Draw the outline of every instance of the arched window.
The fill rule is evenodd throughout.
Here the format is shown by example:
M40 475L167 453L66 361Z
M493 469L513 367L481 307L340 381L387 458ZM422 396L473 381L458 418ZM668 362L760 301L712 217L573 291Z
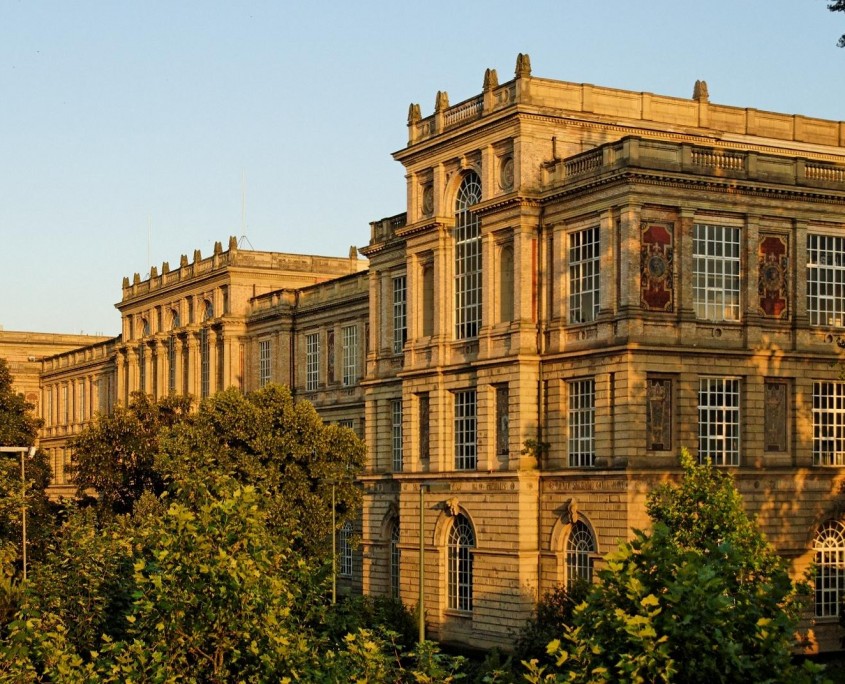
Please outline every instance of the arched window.
M481 306L482 296L481 283L482 265L481 242L481 222L477 215L471 213L470 208L481 200L481 184L477 174L470 172L463 179L458 191L455 206L455 278L456 338L461 339L476 337L481 323Z
M400 574L400 551L399 547L400 535L400 526L398 517L394 519L391 531L389 550L389 560L390 578L391 596L398 599L400 592L399 590L400 586L399 580Z
M594 537L589 527L582 520L573 524L566 545L566 577L567 587L571 589L578 581L592 581L593 555L596 549Z
M348 521L340 529L338 535L338 559L339 575L346 577L351 577L352 573L352 547L351 542L353 530L352 523Z
M450 609L468 612L472 610L473 576L472 563L473 565L472 551L475 547L475 536L471 523L467 517L461 514L455 517L449 534L448 545L448 596Z
M839 604L845 596L845 526L837 521L827 521L819 531L814 541L815 561L815 615L819 617L834 616L839 615Z

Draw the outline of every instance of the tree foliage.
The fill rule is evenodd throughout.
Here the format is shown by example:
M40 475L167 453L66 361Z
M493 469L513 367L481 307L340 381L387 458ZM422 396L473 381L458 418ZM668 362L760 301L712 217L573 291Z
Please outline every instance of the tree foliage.
M127 513L146 490L160 495L163 490L162 479L155 466L159 435L162 429L188 420L191 406L190 398L173 395L157 400L141 392L132 393L128 407L117 406L111 414L100 414L91 425L69 440L69 446L73 452L72 475L80 497L84 498L92 492L96 492L100 507L104 510L120 513Z
M0 357L0 446L33 446L42 421L31 414L34 405L27 402L22 394L15 392L13 388L13 376L6 360Z
M327 540L331 538L332 497L331 492L334 483L337 528L353 518L361 504L361 493L352 481L364 464L365 446L351 429L325 424L308 401L294 401L288 387L269 385L245 395L234 389L226 390L204 401L191 421L182 421L164 432L156 468L166 480L189 483L207 479L209 472L222 473L259 490L268 502L268 524L293 536L295 546L309 554L325 553Z
M552 674L533 663L528 681L619 682L786 682L813 681L813 668L800 669L791 662L804 585L791 582L785 561L776 554L752 520L747 517L730 475L709 465L697 465L685 451L680 458L684 476L679 484L661 486L648 497L648 510L654 522L651 532L635 531L632 541L621 544L598 573L599 581L575 612L573 627L567 631L565 640L550 643L549 650L558 659Z
M71 510L43 562L34 566L17 615L0 639L0 682L276 682L453 682L459 680L462 660L443 656L429 642L407 654L395 643L388 625L373 624L364 630L346 615L332 616L327 599L326 544L311 546L303 541L301 529L326 536L331 531L301 520L300 515L324 516L326 478L355 472L364 457L360 443L351 431L323 426L311 408L294 404L287 389L269 388L243 398L227 392L205 402L194 419L177 421L161 433L154 465L166 489L159 495L149 490L135 500L130 514L100 517L92 507ZM398 614L392 608L363 617L366 623L391 622ZM286 497L305 497L309 509L301 513ZM341 498L347 515L352 515L355 498ZM352 632L339 637L338 626L348 618ZM284 479L290 475L296 487L286 490ZM5 585L0 581L0 600L6 596Z
M52 530L55 512L46 495L46 489L50 481L50 467L43 452L38 451L33 458L26 458L25 469L25 493L21 485L20 454L0 454L0 548L8 547L6 553L19 560L21 556L22 531L21 514L22 505L26 504L28 520L28 552L34 559L39 556ZM26 401L23 395L14 391L12 374L5 359L0 358L0 446L27 447L33 446L42 421L31 413L34 406Z
M833 12L845 12L845 0L834 0L828 4L828 9ZM845 47L845 33L839 39L838 43L838 47Z

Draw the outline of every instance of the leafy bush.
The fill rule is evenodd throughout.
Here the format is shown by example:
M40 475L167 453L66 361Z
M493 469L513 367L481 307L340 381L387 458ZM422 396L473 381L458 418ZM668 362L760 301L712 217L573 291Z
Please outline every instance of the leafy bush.
M417 638L417 624L414 615L399 599L381 596L350 596L343 598L327 612L323 628L329 638L336 642L344 640L347 635L363 629L382 634L390 632L396 645L403 650L410 650L414 645Z
M547 592L538 603L535 617L529 620L517 638L514 651L514 661L519 662L534 658L541 660L546 657L547 645L553 640L561 637L567 627L571 626L575 607L585 600L591 585L585 581L579 581L570 588L560 585Z

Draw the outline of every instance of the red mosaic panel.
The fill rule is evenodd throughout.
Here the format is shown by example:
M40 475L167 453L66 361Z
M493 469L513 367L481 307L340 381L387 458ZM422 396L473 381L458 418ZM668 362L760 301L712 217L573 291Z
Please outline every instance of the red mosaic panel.
M788 238L784 236L761 234L759 242L758 261L758 292L759 308L762 314L768 317L779 319L784 319L788 317Z
M642 223L641 228L641 305L644 310L670 312L674 310L674 295L673 228L672 224L660 224Z

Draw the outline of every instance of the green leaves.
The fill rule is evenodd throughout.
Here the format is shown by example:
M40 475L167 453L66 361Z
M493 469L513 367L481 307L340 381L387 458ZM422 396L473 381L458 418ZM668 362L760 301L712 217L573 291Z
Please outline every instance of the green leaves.
M729 475L708 465L697 465L685 451L681 456L683 479L677 484L662 485L649 496L647 508L654 522L650 532L635 530L631 539L609 554L586 601L575 610L572 628L565 633L568 642L549 644L557 655L558 681L585 682L758 682L813 681L814 673L794 667L792 656L803 587L792 584L784 561L775 553L751 519L744 512L741 499ZM528 681L544 681L545 671L535 666Z

